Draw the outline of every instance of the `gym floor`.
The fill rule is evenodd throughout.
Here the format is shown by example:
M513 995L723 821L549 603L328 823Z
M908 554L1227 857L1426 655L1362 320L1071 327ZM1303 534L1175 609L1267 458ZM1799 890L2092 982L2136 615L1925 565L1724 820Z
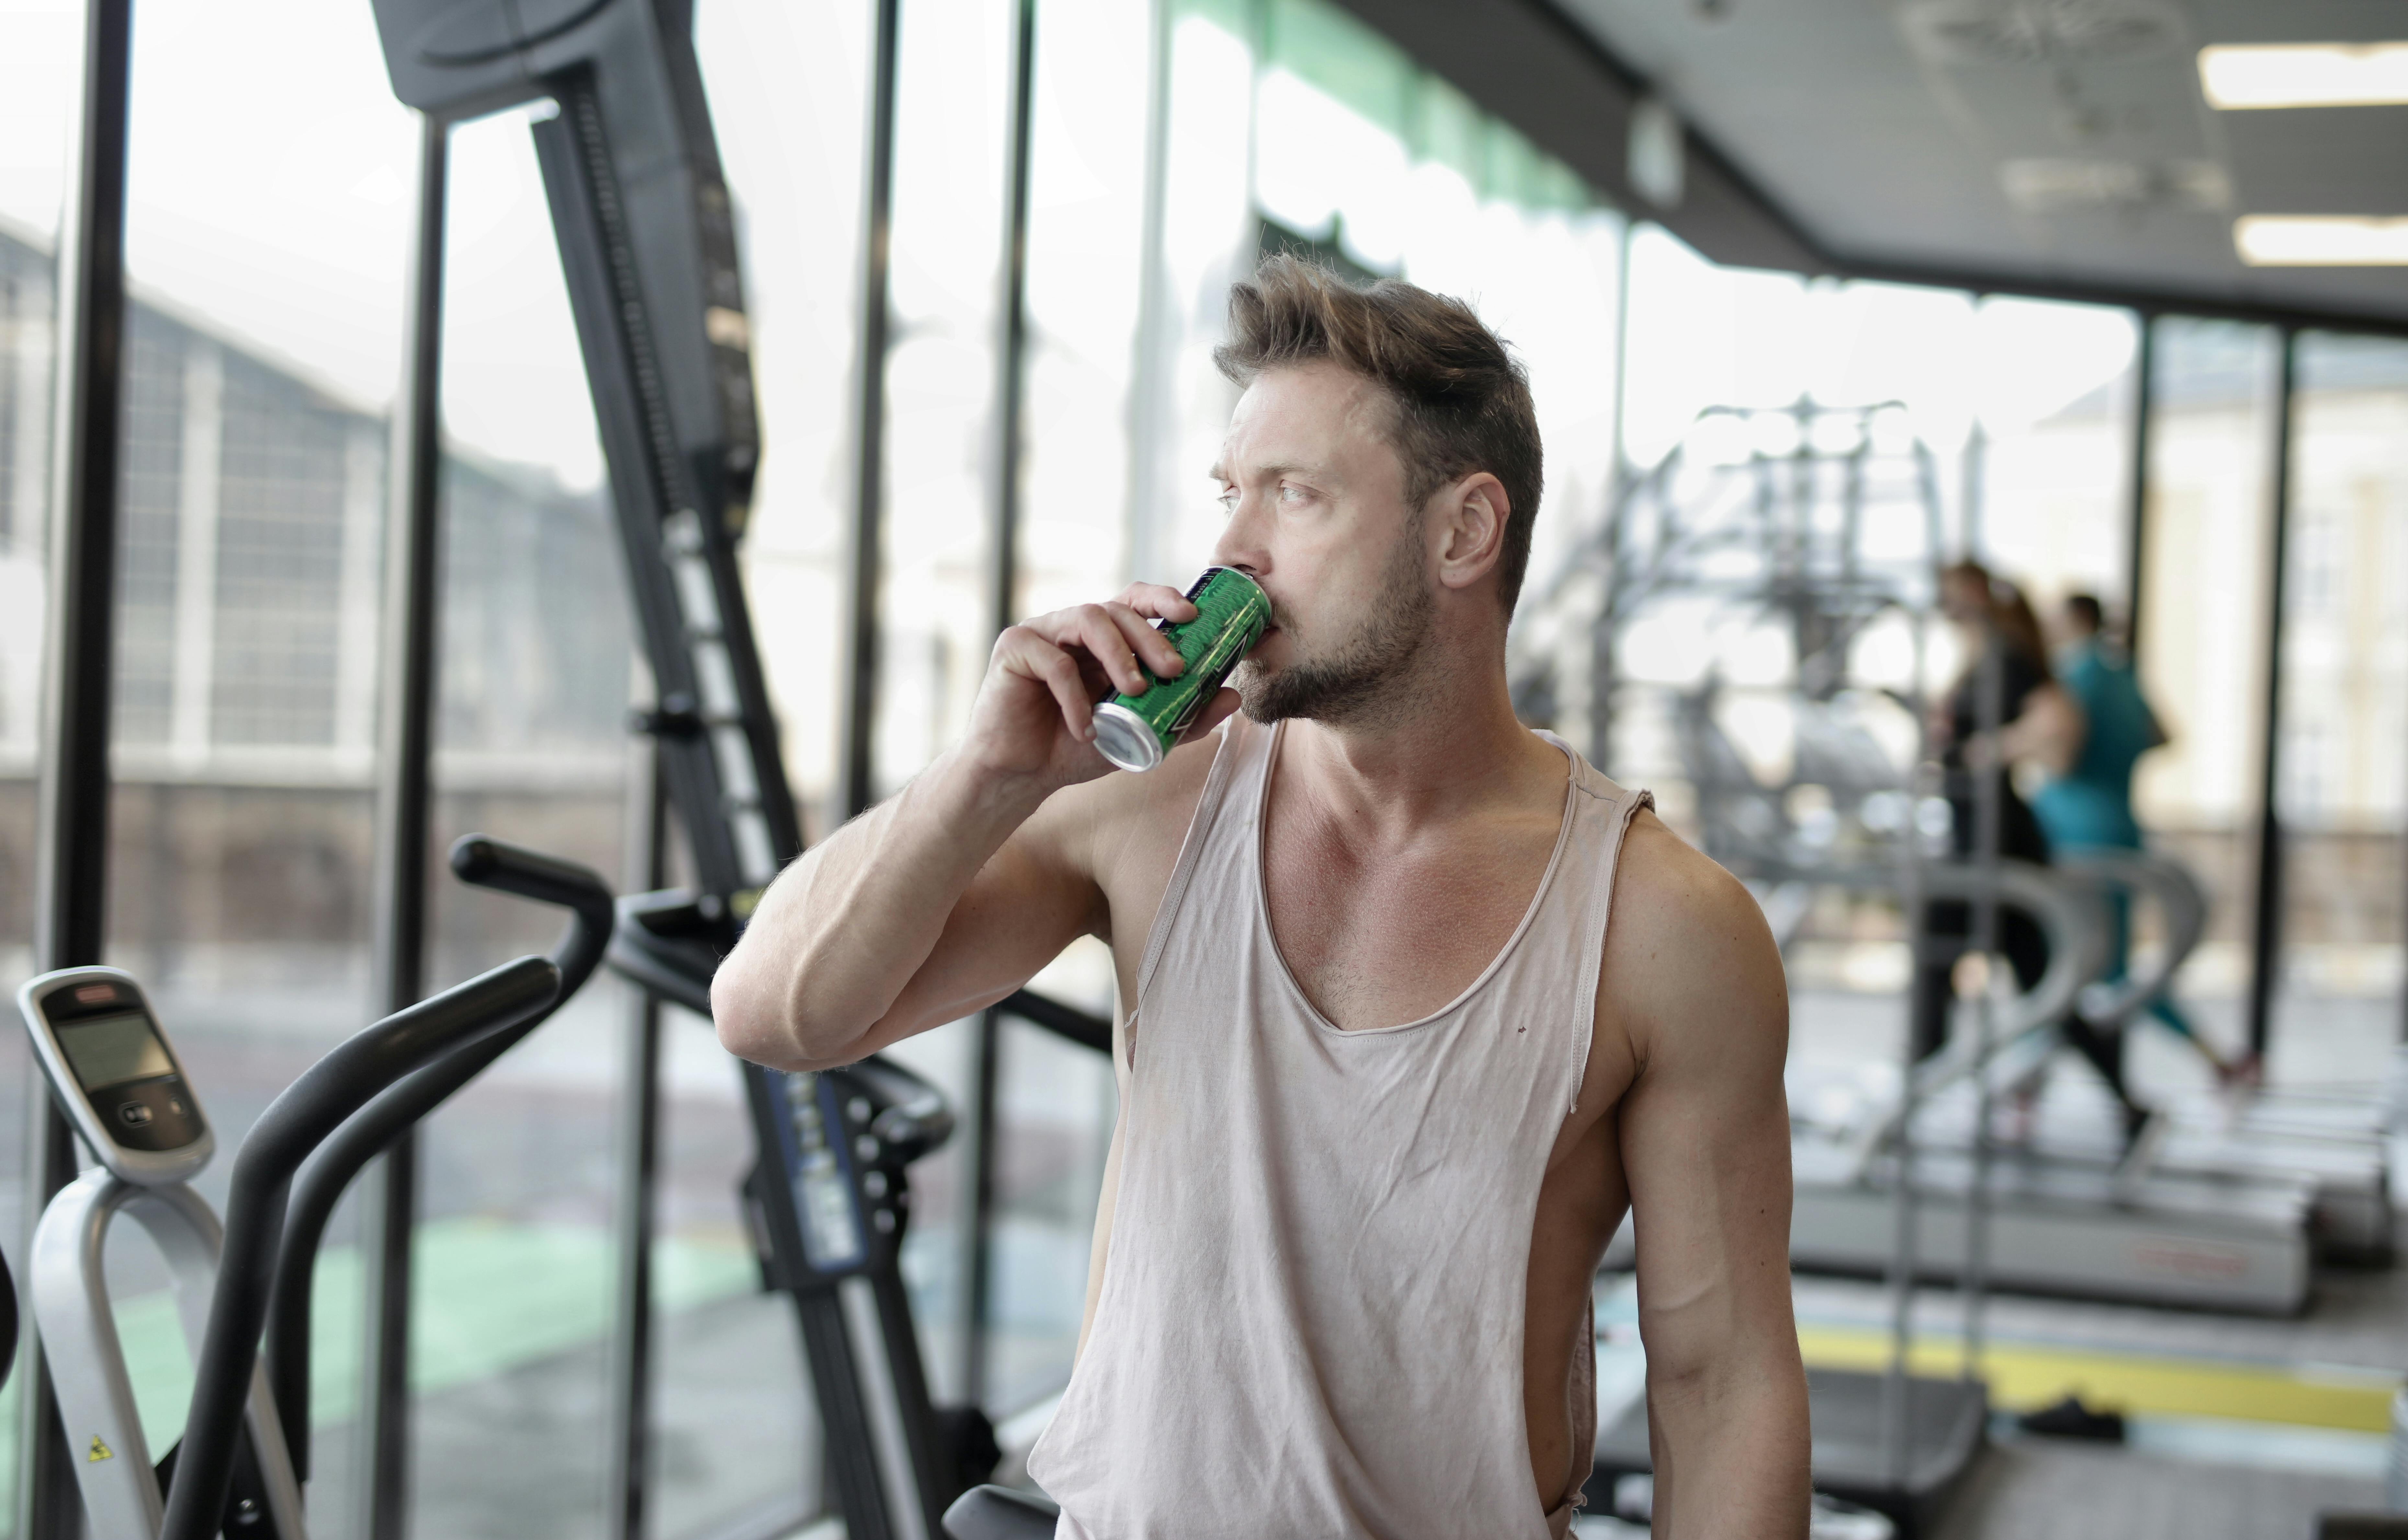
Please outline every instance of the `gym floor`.
M2408 1272L2354 1271L2325 1274L2310 1311L2297 1319L2265 1319L2007 1295L1992 1296L1985 1316L1985 1370L1999 1405L1991 1440L1946 1506L1930 1540L2308 1540L2319 1512L2380 1505L2390 1399L2408 1364ZM1882 1360L1892 1302L1876 1281L1799 1276L1794 1291L1808 1361L1866 1368ZM1598 1301L1600 1401L1638 1394L1645 1360L1637 1348L1633 1286L1627 1275L1603 1280ZM2128 1435L2123 1446L2030 1436L2017 1432L2012 1413L2049 1403L2069 1391L2126 1413ZM1924 1288L1915 1297L1918 1370L1944 1375L1961 1365L1960 1303L1952 1289ZM1634 1534L1600 1524L1596 1533Z
M2270 1318L2000 1294L1987 1303L1984 1370L1996 1403L2012 1412L2052 1402L2071 1390L2128 1416L2123 1446L2022 1435L2007 1414L1993 1419L1993 1441L1964 1479L1934 1532L1937 1540L2249 1540L2313 1535L2318 1512L2379 1506L2388 1455L2389 1400L2408 1371L2408 1269L2364 1269L2319 1268L2309 1308L2296 1318ZM2397 1003L2340 1000L2291 1011L2269 1072L2273 1085L2380 1087L2391 1072ZM1809 1360L1869 1366L1885 1351L1891 1296L1877 1281L1799 1276L1794 1293ZM1893 1000L1802 992L1794 1003L1793 1058L1895 1055L1900 1014ZM1952 1289L1919 1290L1914 1308L1920 1371L1947 1374L1961 1364L1961 1305ZM2150 1028L2130 1044L2133 1079L2145 1091L2192 1088L2206 1080L2198 1059L2168 1034ZM2217 1041L2235 1041L2231 1011L2210 1000L2193 1011ZM2058 1074L2078 1086L2086 1072L2068 1065Z

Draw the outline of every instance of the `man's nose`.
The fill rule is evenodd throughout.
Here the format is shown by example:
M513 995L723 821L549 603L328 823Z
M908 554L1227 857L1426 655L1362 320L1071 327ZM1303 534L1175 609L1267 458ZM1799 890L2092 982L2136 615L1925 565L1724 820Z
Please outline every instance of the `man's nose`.
M1212 553L1212 565L1239 568L1259 577L1271 566L1266 538L1268 531L1259 497L1242 495L1222 531Z

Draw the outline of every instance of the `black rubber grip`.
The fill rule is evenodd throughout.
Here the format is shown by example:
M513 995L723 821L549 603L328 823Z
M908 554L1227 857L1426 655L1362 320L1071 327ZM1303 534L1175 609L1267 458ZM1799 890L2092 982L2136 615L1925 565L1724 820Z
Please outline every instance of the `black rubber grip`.
M610 927L613 897L609 887L590 868L479 834L469 834L453 842L449 859L454 873L466 883L576 910L594 923L606 937Z

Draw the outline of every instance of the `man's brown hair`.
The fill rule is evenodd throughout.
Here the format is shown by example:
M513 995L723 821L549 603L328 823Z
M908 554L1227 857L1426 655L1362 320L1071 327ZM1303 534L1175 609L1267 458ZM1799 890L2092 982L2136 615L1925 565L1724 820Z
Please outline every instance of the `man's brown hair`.
M1376 382L1397 405L1394 442L1404 466L1408 506L1418 511L1440 487L1476 471L1487 471L1502 484L1510 506L1498 565L1500 597L1510 616L1524 580L1542 487L1542 451L1526 371L1467 304L1390 278L1358 289L1325 267L1284 252L1265 258L1252 280L1233 284L1229 304L1229 338L1212 355L1223 374L1242 387L1269 368L1326 360Z

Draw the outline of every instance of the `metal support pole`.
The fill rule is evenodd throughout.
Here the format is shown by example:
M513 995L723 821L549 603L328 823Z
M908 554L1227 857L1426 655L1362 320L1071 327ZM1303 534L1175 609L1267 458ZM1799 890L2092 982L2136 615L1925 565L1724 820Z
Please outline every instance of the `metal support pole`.
M1037 13L1036 0L1017 0L1015 45L997 349L996 441L989 580L991 634L1000 634L1018 615L1018 535L1025 442L1025 403L1028 330L1026 321L1026 255L1029 226ZM979 1016L973 1059L973 1094L968 1179L969 1203L960 1379L964 1403L977 1406L984 1401L988 1310L992 1273L993 1163L996 1145L995 1110L1001 1028L1000 1013L992 1007Z
M652 1255L655 1235L660 1103L661 1006L649 990L627 988L627 1012L618 1129L619 1166L614 1220L614 1304L610 1348L610 1414L607 1526L609 1540L645 1540L651 1423L652 1292ZM624 886L649 892L666 884L666 799L657 743L644 738L633 752Z
M1006 225L1002 252L995 423L996 454L990 552L990 614L996 635L1017 619L1017 549L1024 474L1025 380L1028 345L1026 293L1037 9L1036 0L1018 0L1010 135L1006 177Z
M377 815L379 1004L384 1013L402 1010L421 1000L424 988L433 722L440 575L440 386L448 126L432 117L422 120L419 196L408 305L407 351L394 424L384 592L383 678ZM417 1202L417 1147L415 1131L403 1134L378 1162L363 1191L364 1271L366 1290L364 1388L357 1433L360 1466L356 1532L366 1540L401 1540L407 1530L410 1265Z
M2298 332L2287 327L2281 333L2274 408L2272 467L2270 481L2272 509L2266 612L2267 626L2261 712L2259 815L2253 877L2255 898L2247 1024L2250 1051L2262 1059L2269 1046L2280 948L2283 845L2278 801L2281 680L2286 604L2287 533L2292 495L2293 431Z
M1145 174L1141 216L1140 291L1127 413L1130 452L1130 480L1125 528L1127 576L1132 582L1160 580L1160 524L1173 506L1162 497L1165 460L1173 451L1176 417L1172 408L1176 343L1166 242L1173 0L1154 0L1151 18Z
M2128 652L2137 667L2142 650L2143 601L2146 590L2147 510L2151 481L2149 458L2152 447L2157 400L2156 379L2158 318L2144 312L2138 317L2139 336L2127 492L2128 546L2128 573L2125 607L2125 636Z
M1613 633L1620 621L1616 598L1624 585L1624 529L1627 510L1643 481L1629 464L1627 435L1629 321L1631 313L1632 263L1637 222L1626 217L1619 233L1610 453L1602 538L1606 554L1586 667L1586 753L1591 763L1610 774L1617 659Z
M993 1288L993 1228L1002 1012L991 1006L978 1017L968 1133L967 1280L962 1306L964 1322L959 1379L961 1403L982 1407L986 1396Z
M844 738L840 794L843 817L857 815L874 801L874 749L879 644L886 368L890 348L890 252L900 0L878 0L867 164L856 414L855 476Z
M124 251L132 0L88 0L74 175L66 185L56 274L57 319L45 674L36 842L36 957L43 970L99 963L105 939L122 377L126 316ZM50 1373L26 1311L24 1327L32 1350L23 1361L17 1534L28 1540L71 1540L81 1525L75 1469L59 1420ZM29 1108L28 1222L76 1175L73 1133L50 1098L36 1095Z
M1971 945L1985 960L1984 987L1973 1002L1973 1116L1970 1152L1970 1180L1965 1205L1965 1252L1958 1276L1962 1328L1961 1377L1969 1381L1980 1378L1990 1262L1992 1147L1989 1126L1993 1109L1989 1060L1995 1045L1994 1005L2007 960L2002 953L1999 894L2007 770L2001 756L1997 768L1979 768L1974 784L1975 834L1973 856L1981 879L1971 914ZM2005 639L1993 619L1985 626L1985 652L1978 672L1977 731L1995 756L2006 719ZM1986 596L1995 615L1997 598Z
M1911 1464L1912 1359L1914 1332L1914 1289L1920 1249L1915 1177L1914 1121L1919 1058L1911 991L1899 1063L1900 1075L1892 1200L1892 1253L1885 1281L1889 1295L1889 1356L1879 1402L1877 1430L1887 1476L1893 1488L1903 1490ZM1910 943L1910 970L1923 966L1931 948L1930 914L1924 899L1924 841L1919 812L1928 796L1943 787L1931 739L1928 698L1930 611L1914 614L1912 685L1908 704L1918 731L1917 755L1910 781L1909 811L1900 834L1899 890ZM1926 538L1936 597L1942 548L1937 477L1928 453L1918 442L1918 475L1926 513Z

